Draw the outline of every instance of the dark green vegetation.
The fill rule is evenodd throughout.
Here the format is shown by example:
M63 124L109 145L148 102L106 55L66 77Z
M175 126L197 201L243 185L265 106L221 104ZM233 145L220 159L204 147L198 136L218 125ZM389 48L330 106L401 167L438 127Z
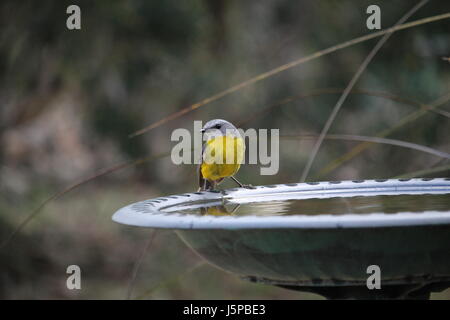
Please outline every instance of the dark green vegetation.
M371 32L365 28L366 8L373 1L231 1L227 0L169 1L77 1L82 11L82 30L70 31L65 27L67 1L21 1L3 0L0 5L1 32L0 39L0 241L6 239L25 218L48 198L71 184L117 164L145 157L157 158L99 178L48 204L7 246L0 248L0 298L121 298L126 296L134 265L146 246L151 231L117 225L109 219L117 208L132 202L162 195L194 191L196 187L195 166L176 166L160 155L171 150L170 133L181 126L192 130L192 121L224 118L234 123L245 121L243 128L281 128L280 135L318 134L343 89L378 39L368 41L288 70L194 111L136 138L129 139L128 134L202 99L266 71L317 51ZM389 138L407 141L449 152L449 106L445 98L437 108L441 112L424 111L423 106L437 100L450 92L450 63L441 58L450 56L450 20L446 19L395 33L380 50L354 88L366 93L349 95L329 133L373 136L396 125L401 127L388 134ZM305 298L295 292L246 283L206 265L186 274L199 260L172 233L162 232L156 236L140 266L132 296L138 296L160 284L148 297L157 298ZM326 180L373 178L387 178L449 164L436 156L393 146L375 144L349 161L340 163L334 170L321 170L357 145L354 141L325 140L308 178ZM237 175L244 183L263 184L298 182L314 140L280 140L280 172L275 176L260 176L257 165L245 165ZM414 3L405 0L393 2L380 0L383 28L393 25ZM82 290L71 292L65 288L66 266L77 263L82 269ZM431 1L409 19L414 20L450 11L449 1ZM291 96L308 95L258 113ZM449 176L448 169L427 176ZM435 297L449 297L448 292Z

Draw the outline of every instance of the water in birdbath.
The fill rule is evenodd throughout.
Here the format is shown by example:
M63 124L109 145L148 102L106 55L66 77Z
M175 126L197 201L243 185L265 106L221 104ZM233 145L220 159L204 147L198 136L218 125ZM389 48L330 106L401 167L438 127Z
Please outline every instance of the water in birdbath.
M423 194L419 196L415 195L389 195L321 198L259 201L239 204L227 201L219 205L216 203L204 203L200 206L192 207L185 209L181 207L178 211L176 207L171 207L169 211L184 214L225 216L226 215L242 216L255 215L267 216L274 215L318 215L323 214L332 215L355 214L369 214L382 212L386 214L393 214L403 212L412 212L419 213L427 211L442 211L450 213L450 196L447 194Z
M197 192L150 199L124 207L115 214L113 219L117 222L145 227L173 229L186 244L210 263L247 280L303 291L315 292L330 298L428 298L431 292L438 292L450 286L450 178L429 178L405 180L375 180L307 183L259 186L253 189L230 189L219 192ZM369 290L367 284L369 266L380 267L381 290Z

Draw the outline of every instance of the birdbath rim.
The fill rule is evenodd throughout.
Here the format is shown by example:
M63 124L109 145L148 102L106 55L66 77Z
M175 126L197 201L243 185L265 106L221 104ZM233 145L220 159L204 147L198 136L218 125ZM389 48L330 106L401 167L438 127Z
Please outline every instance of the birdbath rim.
M402 227L450 224L450 213L432 210L419 212L404 212L387 214L383 212L364 214L351 214L333 215L325 213L314 215L282 215L260 216L256 215L236 216L231 215L221 216L182 214L177 212L182 208L218 205L229 203L241 204L255 202L267 202L275 200L306 199L318 199L342 197L393 195L450 194L450 178L418 178L414 179L389 179L365 180L309 182L258 186L253 189L237 188L228 189L218 192L206 191L173 195L155 198L134 203L120 209L111 217L114 221L123 224L143 227L171 229L313 229L348 228Z

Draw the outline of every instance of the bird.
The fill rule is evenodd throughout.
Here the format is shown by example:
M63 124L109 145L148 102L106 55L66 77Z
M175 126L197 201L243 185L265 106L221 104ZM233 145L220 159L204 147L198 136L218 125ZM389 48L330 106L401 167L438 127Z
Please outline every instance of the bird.
M231 123L222 119L215 119L207 122L201 130L202 134L207 134L207 139L202 148L202 158L198 168L199 187L198 191L206 190L209 191L215 191L216 186L222 182L226 178L230 178L236 182L240 187L251 188L251 185L245 185L239 182L234 176L238 171L244 159L245 151L245 141L242 137L238 129Z

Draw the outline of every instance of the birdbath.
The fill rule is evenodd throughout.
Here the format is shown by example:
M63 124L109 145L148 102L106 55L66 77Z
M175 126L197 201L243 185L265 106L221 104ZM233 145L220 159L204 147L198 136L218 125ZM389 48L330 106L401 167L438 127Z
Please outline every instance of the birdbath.
M143 201L126 206L115 213L112 220L120 223L142 227L172 229L193 250L211 264L249 281L267 284L295 290L316 293L330 299L428 299L431 292L438 292L450 287L450 178L445 178L425 179L403 179L315 182L259 186L254 189L235 188L216 192L208 191L167 196Z

